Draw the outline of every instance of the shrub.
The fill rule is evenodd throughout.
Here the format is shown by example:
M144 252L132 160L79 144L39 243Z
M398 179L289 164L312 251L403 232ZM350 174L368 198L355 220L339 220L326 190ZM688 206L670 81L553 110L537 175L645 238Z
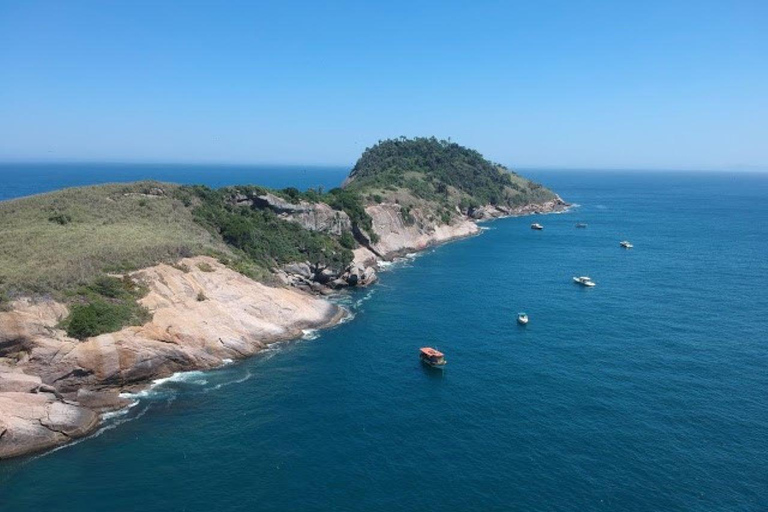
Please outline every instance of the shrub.
M135 304L122 302L114 303L98 299L86 304L78 304L72 307L72 311L65 322L65 326L68 336L82 340L86 338L109 332L114 332L126 325L141 323L148 320L149 314L147 310Z
M207 300L207 298L203 291L199 291L197 295L196 300L200 302Z
M7 292L0 290L0 311L6 311L10 310L10 298L7 293Z
M129 278L127 282L111 276L102 276L95 279L88 287L88 289L104 297L111 298L121 298L126 296L129 292L128 286L132 286L132 283Z
M348 231L344 231L340 237L339 242L341 246L347 249L354 249L357 245L356 241L352 233Z
M60 213L56 213L48 217L48 221L61 225L65 225L71 222L73 220L69 214Z
M215 270L214 269L211 265L206 262L202 262L197 265L198 269L204 272L212 272Z
M405 225L410 226L415 223L415 219L411 213L409 206L403 206L400 211L401 216Z

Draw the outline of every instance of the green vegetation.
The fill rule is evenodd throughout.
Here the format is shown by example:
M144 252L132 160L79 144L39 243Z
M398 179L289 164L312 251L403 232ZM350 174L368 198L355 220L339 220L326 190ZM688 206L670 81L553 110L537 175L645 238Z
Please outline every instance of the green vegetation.
M415 199L437 203L442 206L441 218L450 218L452 208L458 206L464 211L481 205L492 204L512 207L533 202L542 202L554 198L554 194L542 186L529 181L509 171L502 166L484 159L480 153L451 142L434 138L419 138L409 139L403 137L380 142L371 148L366 149L350 174L351 179L346 190L367 192L369 197L392 196L392 192L404 191Z
M56 295L65 290L71 290L107 272L124 272L197 254L220 254L230 251L225 244L195 222L191 210L172 194L177 186L152 182L131 183L67 189L40 195L0 202L0 290L12 296L28 293Z
M141 325L150 319L150 313L135 301L145 294L146 290L138 286L128 278L120 279L108 276L100 276L91 283L78 289L73 298L77 302L72 306L70 314L62 323L68 335L78 339L83 339L105 333L116 331L127 325Z
M213 267L209 264L205 262L204 262L197 264L198 269L204 272L212 272L214 271Z
M322 233L310 231L295 223L282 219L270 209L243 206L235 204L231 198L241 195L248 197L261 191L252 187L231 187L215 190L204 187L182 187L180 193L184 195L189 193L194 194L197 204L193 210L194 219L240 252L251 262L265 268L273 268L280 265L298 261L309 261L316 265L341 270L352 261L352 252L335 237ZM333 197L344 201L348 194L341 194ZM345 202L342 206L347 207L354 204Z

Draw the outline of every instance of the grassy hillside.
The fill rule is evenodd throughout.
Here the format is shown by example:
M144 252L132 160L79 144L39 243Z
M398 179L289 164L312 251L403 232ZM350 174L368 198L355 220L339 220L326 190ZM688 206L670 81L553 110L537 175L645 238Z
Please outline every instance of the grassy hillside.
M149 182L122 185L118 184L69 189L0 203L0 293L30 292L47 293L64 290L86 283L105 272L137 269L163 261L172 261L184 256L213 252L227 253L228 247L194 220L191 210L172 195L177 186Z
M469 207L490 204L515 207L523 204L544 202L555 197L551 191L483 158L480 153L451 142L433 138L401 138L382 141L365 151L354 167L346 184L346 189L363 191L374 202L380 197L401 197L404 193L423 200L435 202L450 207L458 206L464 210Z

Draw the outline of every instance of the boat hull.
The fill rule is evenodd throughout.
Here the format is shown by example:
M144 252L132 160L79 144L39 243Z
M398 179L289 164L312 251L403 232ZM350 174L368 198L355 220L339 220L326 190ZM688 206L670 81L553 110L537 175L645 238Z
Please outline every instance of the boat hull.
M422 364L430 368L441 370L445 368L447 361L443 361L442 363L437 363L429 361L425 359L421 359Z

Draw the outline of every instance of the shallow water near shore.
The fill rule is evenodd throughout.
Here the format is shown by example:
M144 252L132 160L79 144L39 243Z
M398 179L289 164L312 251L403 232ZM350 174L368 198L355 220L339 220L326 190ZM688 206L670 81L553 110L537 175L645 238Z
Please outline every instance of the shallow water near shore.
M483 234L435 248L389 266L376 286L340 298L355 319L211 372L191 372L173 377L138 395L136 406L111 418L95 436L47 454L0 463L0 510L222 511L349 510L382 511L547 510L653 511L658 510L768 510L768 175L540 171L527 173L579 206L567 214L507 219L484 223ZM443 373L419 364L418 347L432 345L445 352L449 364ZM344 170L311 170L301 186L339 183ZM590 275L598 284L593 290L579 287L570 280L576 275ZM531 317L526 328L514 322L520 310ZM269 184L291 186L289 174ZM528 227L534 220L546 226L540 233ZM636 245L629 251L618 246L624 238ZM258 172L237 177L259 183ZM178 182L206 181L206 173ZM588 222L587 229L574 229L575 222Z

